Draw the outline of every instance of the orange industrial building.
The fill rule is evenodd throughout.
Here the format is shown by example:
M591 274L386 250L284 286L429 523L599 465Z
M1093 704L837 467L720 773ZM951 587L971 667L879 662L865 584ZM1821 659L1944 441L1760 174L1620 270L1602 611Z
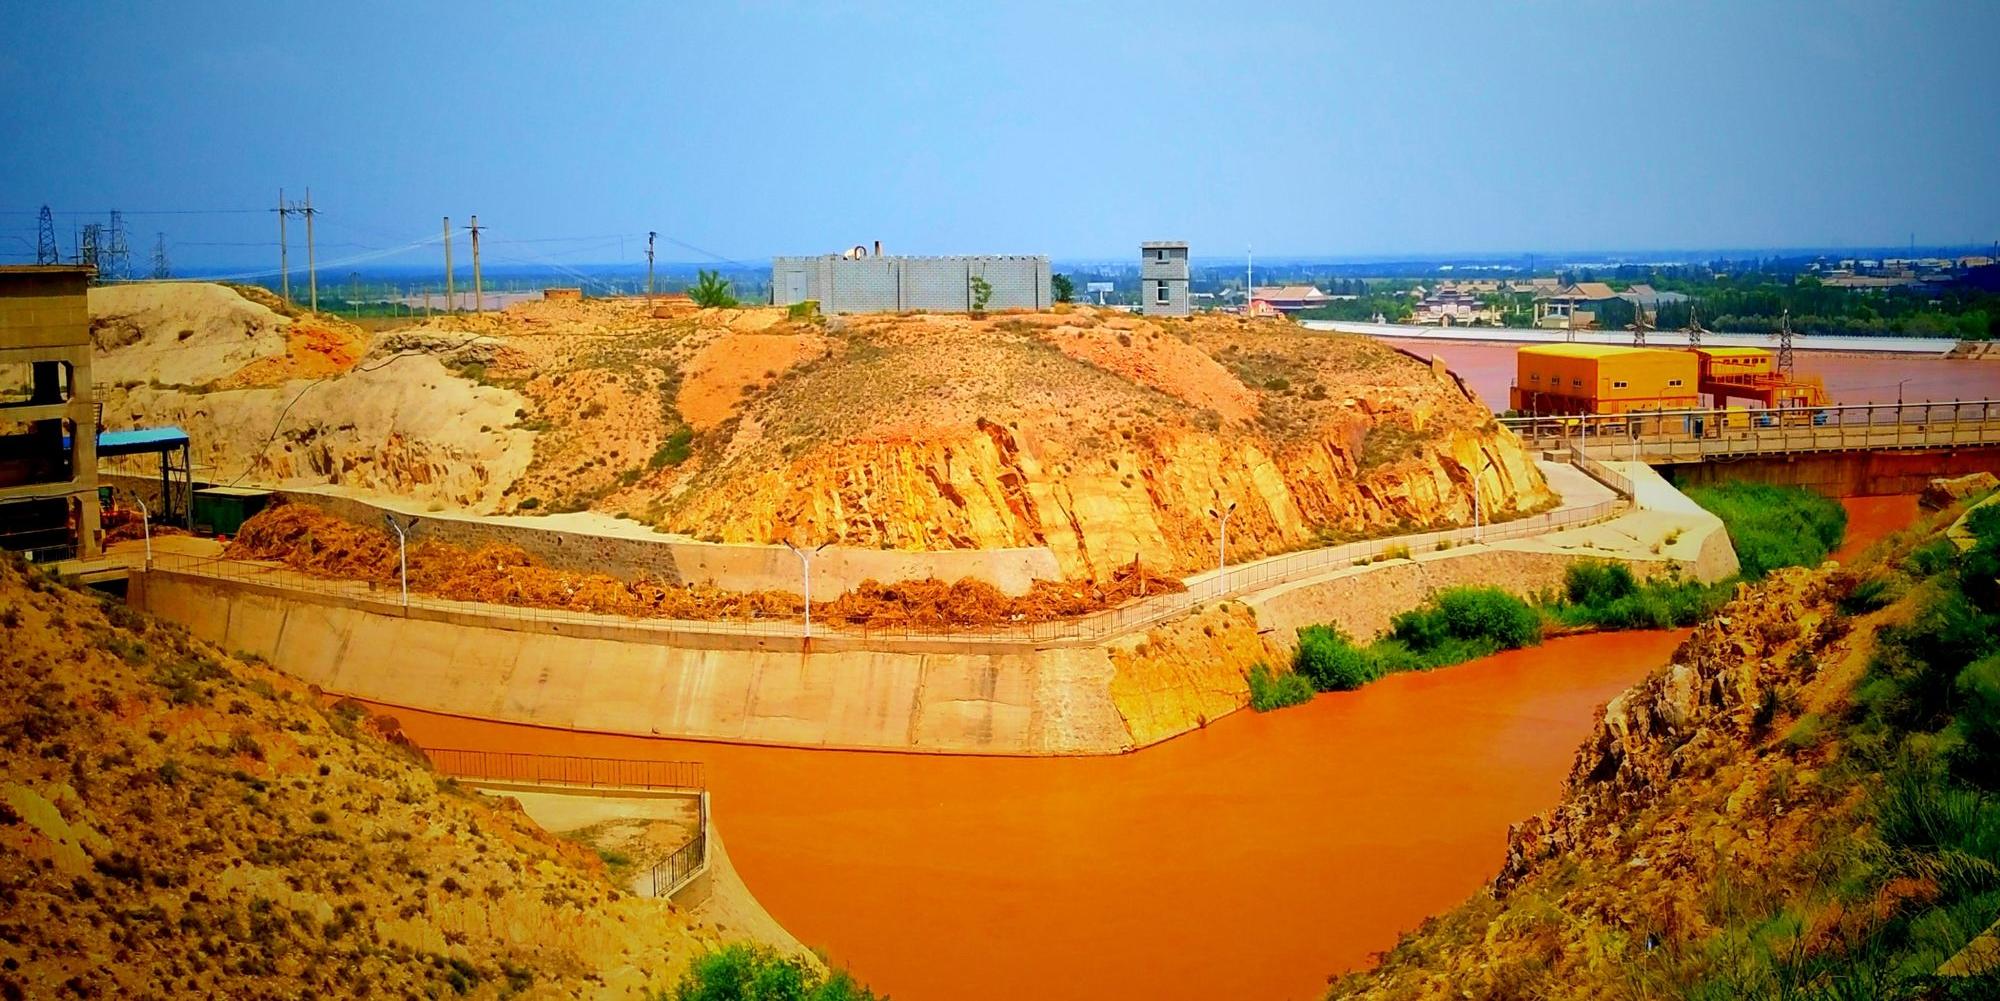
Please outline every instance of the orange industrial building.
M1644 411L1699 408L1699 360L1694 353L1680 350L1572 343L1525 346L1517 352L1517 374L1509 403L1515 412L1540 415L1613 414Z
M1773 354L1765 349L1749 347L1701 347L1692 352L1700 357L1700 391L1712 397L1716 407L1725 406L1730 399L1747 400L1766 408L1823 406L1827 401L1823 386L1817 378L1797 379L1779 371Z

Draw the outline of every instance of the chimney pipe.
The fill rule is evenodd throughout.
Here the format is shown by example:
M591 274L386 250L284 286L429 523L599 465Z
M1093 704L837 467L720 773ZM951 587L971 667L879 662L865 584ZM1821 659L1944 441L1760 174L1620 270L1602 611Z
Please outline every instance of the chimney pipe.
M878 239L873 242L873 255L878 257L882 255L882 246L881 241Z

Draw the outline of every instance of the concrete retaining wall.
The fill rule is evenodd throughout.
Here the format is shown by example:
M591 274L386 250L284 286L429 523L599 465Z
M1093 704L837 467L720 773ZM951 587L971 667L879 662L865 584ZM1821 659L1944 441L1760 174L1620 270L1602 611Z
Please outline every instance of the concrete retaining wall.
M196 635L229 650L251 652L328 691L439 712L578 729L806 746L1007 754L1082 754L1122 752L1132 742L1109 694L1113 669L1103 649L1086 647L1003 653L957 653L695 649L405 617L349 607L318 595L279 596L235 582L156 573L134 575L129 599L137 607L188 626Z

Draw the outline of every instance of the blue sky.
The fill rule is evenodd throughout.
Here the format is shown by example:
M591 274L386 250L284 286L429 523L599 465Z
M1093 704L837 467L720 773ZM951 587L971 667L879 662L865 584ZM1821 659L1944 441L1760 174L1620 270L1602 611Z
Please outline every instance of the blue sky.
M1198 254L1377 254L1892 244L2000 239L2000 104L1993 99L2000 3L1182 4L724 4L266 5L39 3L2 0L9 29L0 44L0 258L32 253L33 211L257 209L311 185L329 259L417 240L477 212L497 252L585 261L635 260L644 230L668 234L663 260L824 252L877 238L898 253L1008 252L1124 257L1143 239L1188 238ZM137 244L164 229L178 263L263 261L274 238L269 214L131 216Z

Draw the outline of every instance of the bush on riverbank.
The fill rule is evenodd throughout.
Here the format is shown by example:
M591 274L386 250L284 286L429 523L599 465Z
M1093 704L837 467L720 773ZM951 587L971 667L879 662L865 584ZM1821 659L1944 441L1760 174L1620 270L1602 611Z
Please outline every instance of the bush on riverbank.
M1787 566L1816 566L1841 544L1846 525L1846 510L1836 501L1801 487L1734 481L1703 487L1690 487L1684 494L1723 521L1746 580L1760 580L1771 570Z
M1314 683L1294 672L1275 674L1269 666L1263 663L1253 665L1247 679L1251 694L1250 705L1253 710L1263 712L1309 702L1315 693Z
M1335 625L1316 625L1300 628L1292 671L1320 691L1352 690L1389 674L1447 666L1505 650L1540 643L1542 619L1527 602L1497 588L1460 587L1439 592L1423 605L1393 618L1390 632L1363 646Z
M697 958L674 992L673 1001L875 1001L877 995L854 981L844 970L823 975L799 959L778 954L772 950L736 943Z
M1565 572L1565 589L1561 598L1542 605L1549 617L1562 625L1595 627L1601 629L1657 629L1691 626L1727 601L1734 586L1734 581L1706 584L1673 576L1638 582L1626 564L1592 561L1573 564Z

